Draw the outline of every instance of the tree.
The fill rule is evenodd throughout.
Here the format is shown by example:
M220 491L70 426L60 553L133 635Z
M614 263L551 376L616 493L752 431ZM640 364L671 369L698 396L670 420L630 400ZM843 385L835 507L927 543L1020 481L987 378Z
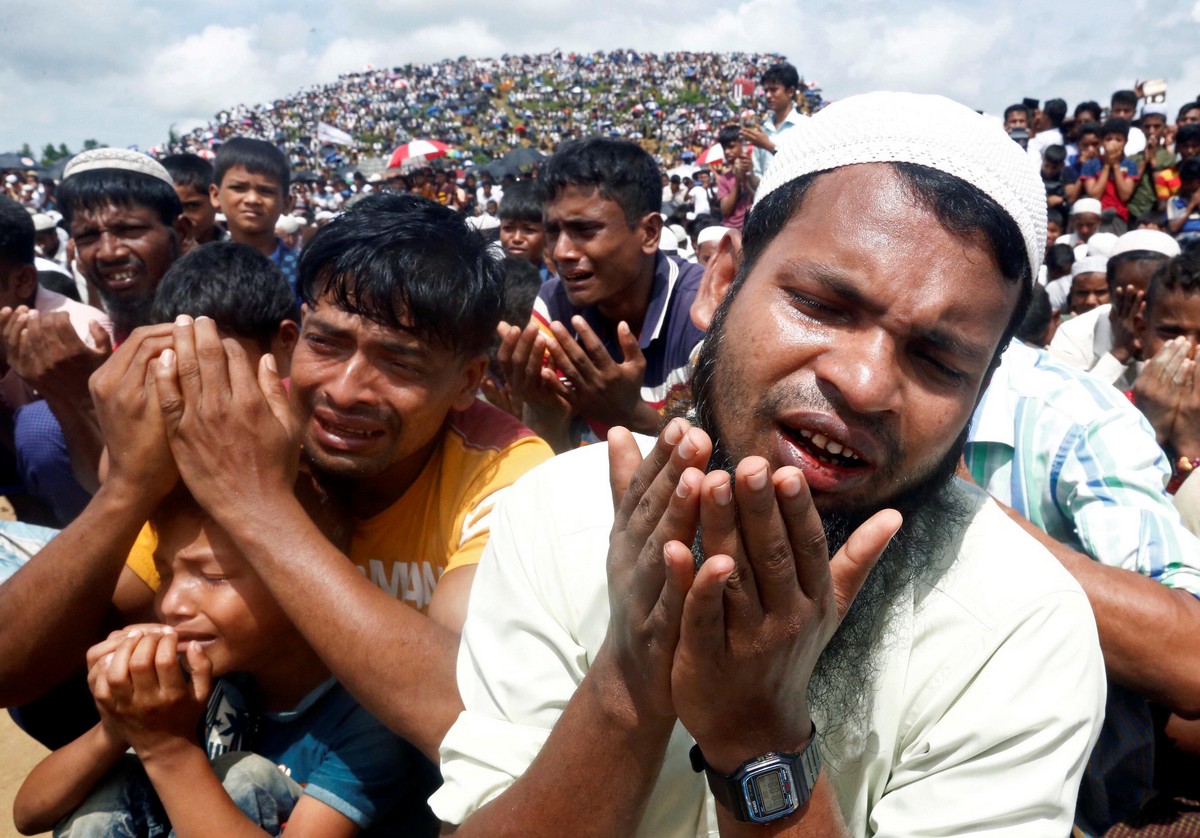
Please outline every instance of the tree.
M34 154L28 142L25 142L22 146L19 152L20 156L32 158Z
M83 144L82 149L85 151L103 147L103 144L94 139L86 139Z

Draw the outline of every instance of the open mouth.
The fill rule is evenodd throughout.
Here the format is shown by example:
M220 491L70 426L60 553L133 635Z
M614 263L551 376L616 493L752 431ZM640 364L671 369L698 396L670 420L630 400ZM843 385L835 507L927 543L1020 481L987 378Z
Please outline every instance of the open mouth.
M385 431L374 424L362 424L314 414L313 419L320 443L328 448L350 451L367 446L385 435Z
M823 434L804 429L784 428L785 432L790 439L814 458L823 463L844 468L866 467L867 463L858 453L846 445Z
M137 286L140 278L140 271L133 269L109 272L102 275L102 279L106 287L112 291L123 291Z

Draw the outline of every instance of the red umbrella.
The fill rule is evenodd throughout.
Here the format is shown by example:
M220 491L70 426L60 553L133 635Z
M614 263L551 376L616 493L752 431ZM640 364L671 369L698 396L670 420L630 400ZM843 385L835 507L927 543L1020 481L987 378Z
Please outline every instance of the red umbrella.
M395 168L400 166L407 160L419 157L430 159L443 156L450 150L450 146L439 141L421 140L414 140L395 149L388 163L388 168Z
M717 163L724 162L725 158L722 146L718 143L711 146L702 153L697 160L698 164L703 166Z

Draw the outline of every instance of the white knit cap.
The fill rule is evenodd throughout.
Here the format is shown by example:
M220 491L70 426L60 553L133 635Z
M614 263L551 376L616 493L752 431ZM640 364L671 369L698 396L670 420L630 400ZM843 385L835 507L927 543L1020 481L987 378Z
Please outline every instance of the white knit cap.
M710 226L702 229L697 236L697 245L704 244L710 242L719 242L727 232L730 232L732 228L721 226Z
M678 251L678 241L674 233L668 227L664 226L660 233L660 239L658 249L665 252L674 253Z
M55 229L56 223L51 215L43 213L37 213L32 215L35 231L42 232Z
M1169 258L1180 255L1181 251L1180 243L1167 233L1146 229L1139 229L1125 233L1118 238L1109 257L1114 257L1121 254L1136 251L1149 251L1159 253Z
M99 148L83 152L72 158L65 168L63 175L64 180L74 175L89 171L108 169L120 169L144 174L158 179L173 187L173 180L165 168L156 160L142 153L128 149L110 148Z
M1101 232L1097 232L1088 239L1086 252L1087 256L1097 256L1108 257L1112 255L1118 241L1118 237L1114 233Z
M1087 213L1100 215L1102 211L1101 203L1098 199L1092 198L1080 198L1072 205L1070 213L1071 216Z
M794 125L762 178L755 197L756 203L778 188L800 176L856 164L883 162L904 162L928 166L964 180L991 197L1015 222L1024 241L1032 274L1036 276L1044 255L1046 232L1045 191L1034 160L1007 135L999 123L943 96L877 91L840 100Z
M1074 277L1081 274L1094 273L1106 273L1108 258L1103 256L1092 256L1088 256L1073 263L1070 276Z

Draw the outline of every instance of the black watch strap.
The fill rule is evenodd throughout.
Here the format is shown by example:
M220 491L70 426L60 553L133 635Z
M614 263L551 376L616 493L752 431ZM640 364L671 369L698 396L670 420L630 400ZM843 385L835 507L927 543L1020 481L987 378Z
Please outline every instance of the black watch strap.
M760 764L769 757L776 757L791 768L796 804L793 811L803 807L807 802L817 781L821 767L817 731L814 724L811 738L803 750L797 753L774 752L747 760L733 774L723 775L707 764L698 744L690 749L689 756L693 770L698 773L705 773L710 790L717 802L731 812L739 822L753 822L745 794L743 782L748 770Z

